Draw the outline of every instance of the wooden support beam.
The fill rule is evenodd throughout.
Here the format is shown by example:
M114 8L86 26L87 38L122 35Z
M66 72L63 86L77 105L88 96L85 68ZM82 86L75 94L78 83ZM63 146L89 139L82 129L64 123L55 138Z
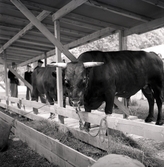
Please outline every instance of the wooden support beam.
M95 25L101 25L103 27L111 27L117 29L125 29L126 27L114 24L109 23L104 21L98 20L100 19L95 19L90 17L78 14L72 12L68 14L67 14L65 18L67 18L71 20L77 20L83 23L87 22ZM43 5L45 4L40 4L33 2L28 1L24 1L24 4L27 4L25 5L29 7L33 6L37 6L39 8L51 11L55 11L54 12L59 10L59 9L49 6ZM62 19L61 17L61 19L60 22Z
M139 25L126 30L125 29L124 36L126 36L134 34L141 34L155 29L160 28L164 26L164 17L158 19L156 19L152 21L145 23Z
M124 30L120 30L119 33L119 50L127 50L127 37L124 36Z
M31 23L30 23L20 31L6 43L0 48L0 53L1 53L6 49L13 43L24 35L30 30L33 28L33 24ZM37 19L41 21L45 18L51 13L47 11L42 11L37 17Z
M26 52L30 53L28 52L32 53L39 54L41 53L41 51L32 49L29 49L21 47L22 48L15 46L11 46L10 48L11 50L15 50L18 51L18 50L26 53Z
M47 67L47 55L45 51L44 56L45 67L46 65Z
M22 81L23 81L26 86L32 90L32 85L28 83L25 79L20 76L14 69L9 66L10 67L8 67L11 72Z
M5 89L6 87L5 92L7 98L9 95L9 86L8 79L7 66L7 58L6 51L3 52L4 59L4 63L2 64L4 64L5 78ZM8 111L9 102L10 101L6 100L6 108Z
M107 27L107 28L102 29L95 32L79 39L72 42L63 46L68 49L69 49L79 46L88 42L91 42L99 38L101 38L111 34L116 33L116 31L115 31L111 28ZM39 59L44 58L43 55L43 54L40 55L32 59L22 63L19 65L22 66L28 64ZM55 53L55 49L52 50L48 52L47 53L47 57L53 56Z
M124 37L124 30L120 30L119 33L119 50L127 50L127 37ZM123 98L123 104L119 105L117 103L115 103L119 108L121 110L124 112L124 118L127 118L128 114L129 116L129 111L127 107L128 107L127 104L127 99L125 98ZM116 98L115 101L116 102ZM125 108L122 108L123 107Z
M26 86L28 86L32 91L32 87L31 84L30 84L25 80L23 80L25 79L21 77L14 69L9 66L8 65L9 70L15 75L17 76L15 77L17 77L24 82ZM1 58L0 57L0 62L3 64L5 64L5 61Z
M159 0L158 1L156 0L141 0L143 1L153 5L161 8L164 9L164 2Z
M83 4L84 3L88 1L89 0L73 0L66 5L60 9L55 13L52 15L52 20L55 21L59 19L72 11Z
M37 19L35 17L20 1L16 0L11 0L11 1L25 16L30 20L32 24L34 24L43 34L44 35L57 47L58 47L59 50L65 54L65 56L66 56L72 61L76 61L76 58L61 44L48 29Z
M61 68L57 68L56 75L57 73L57 93L58 105L61 107L63 107L63 90L62 75L62 70ZM58 20L54 22L54 28L55 36L60 42L60 24L59 20ZM60 50L56 47L55 46L56 56L56 61L57 63L62 61L61 58L61 54ZM64 117L60 116L58 117L60 121L60 122L64 124Z
M95 32L79 39L72 42L64 46L67 48L71 49L71 48L79 46L88 42L91 42L99 38L101 38L114 33L116 32L115 30L109 27L102 29Z
M147 21L153 20L151 18L136 14L126 10L112 6L101 3L91 0L90 0L85 4L96 7L103 10L109 11L113 13L119 14L119 15L123 16L137 20L144 22L149 22Z
M81 23L81 22L75 20L71 20L66 18L63 18L59 21L61 21L61 23L72 25L76 25L74 26L79 27L84 29L88 29L93 31L93 30L97 31L95 30L101 30L99 29L104 28L100 25L95 25L91 23L87 23L85 22Z
M41 54L38 56L28 60L24 62L19 64L19 66L24 66L31 63L35 62L40 59L44 59L45 55L43 52L42 54ZM47 58L54 55L55 53L55 49L52 50L48 52L46 52Z

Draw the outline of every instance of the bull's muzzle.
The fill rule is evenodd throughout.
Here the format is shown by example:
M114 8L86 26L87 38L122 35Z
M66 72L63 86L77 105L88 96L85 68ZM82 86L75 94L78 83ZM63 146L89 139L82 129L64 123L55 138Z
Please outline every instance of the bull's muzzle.
M77 107L81 106L80 105L80 99L71 99L72 106Z

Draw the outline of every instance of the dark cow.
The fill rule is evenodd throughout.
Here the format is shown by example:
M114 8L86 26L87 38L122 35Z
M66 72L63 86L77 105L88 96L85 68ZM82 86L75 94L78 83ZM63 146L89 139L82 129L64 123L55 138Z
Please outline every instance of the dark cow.
M160 58L154 53L150 53L142 51L123 51L109 52L93 51L89 51L80 55L77 62L73 62L66 64L56 64L56 66L65 68L65 85L72 103L76 106L83 104L86 112L91 112L92 109L97 109L104 101L106 102L105 111L106 114L112 114L113 105L115 96L121 97L128 98L133 95L142 88L143 93L147 99L149 104L149 112L148 116L145 120L146 122L150 122L153 120L154 112L154 100L155 98L158 108L158 114L156 124L161 125L163 124L162 119L162 100L163 96L162 92L163 86L162 87L163 77L163 64ZM89 129L90 124L85 122L85 128ZM96 65L98 67L93 67Z
M41 102L45 104L47 99L51 106L52 105L53 105L56 100L57 102L57 94L56 77L56 67L48 65L49 66L44 67L40 67L34 70L34 71L32 75L32 87L33 85L32 94L32 100L34 100L38 101L38 97L40 96ZM65 93L64 95L63 104L65 108L65 102L66 98L65 97ZM46 94L46 98L45 96Z

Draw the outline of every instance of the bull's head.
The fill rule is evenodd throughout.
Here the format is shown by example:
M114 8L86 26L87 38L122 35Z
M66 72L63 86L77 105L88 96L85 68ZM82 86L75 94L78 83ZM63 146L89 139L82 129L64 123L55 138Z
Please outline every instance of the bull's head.
M73 106L79 106L83 104L84 93L87 87L88 83L87 68L92 67L99 66L105 63L101 62L71 62L69 63L55 63L54 66L59 67L65 68L65 73L64 82L68 95Z

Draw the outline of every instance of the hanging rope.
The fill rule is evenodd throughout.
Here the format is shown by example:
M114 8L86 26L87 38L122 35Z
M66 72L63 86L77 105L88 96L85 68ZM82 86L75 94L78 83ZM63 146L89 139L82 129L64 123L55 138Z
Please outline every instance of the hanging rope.
M99 138L101 136L103 136L103 141L101 142L104 142L107 134L108 144L108 149L109 147L109 132L108 127L107 116L105 116L105 117L101 119L99 128L97 133L94 135L87 131L88 134L92 137L97 137L99 134ZM80 131L81 130L85 129L84 128L84 125L81 117L79 113L81 111L79 106L77 107L75 107L76 112L79 118ZM105 133L104 133L103 129L104 130L103 126L103 122L105 122ZM100 134L102 131L102 135ZM108 153L108 150L107 151Z

